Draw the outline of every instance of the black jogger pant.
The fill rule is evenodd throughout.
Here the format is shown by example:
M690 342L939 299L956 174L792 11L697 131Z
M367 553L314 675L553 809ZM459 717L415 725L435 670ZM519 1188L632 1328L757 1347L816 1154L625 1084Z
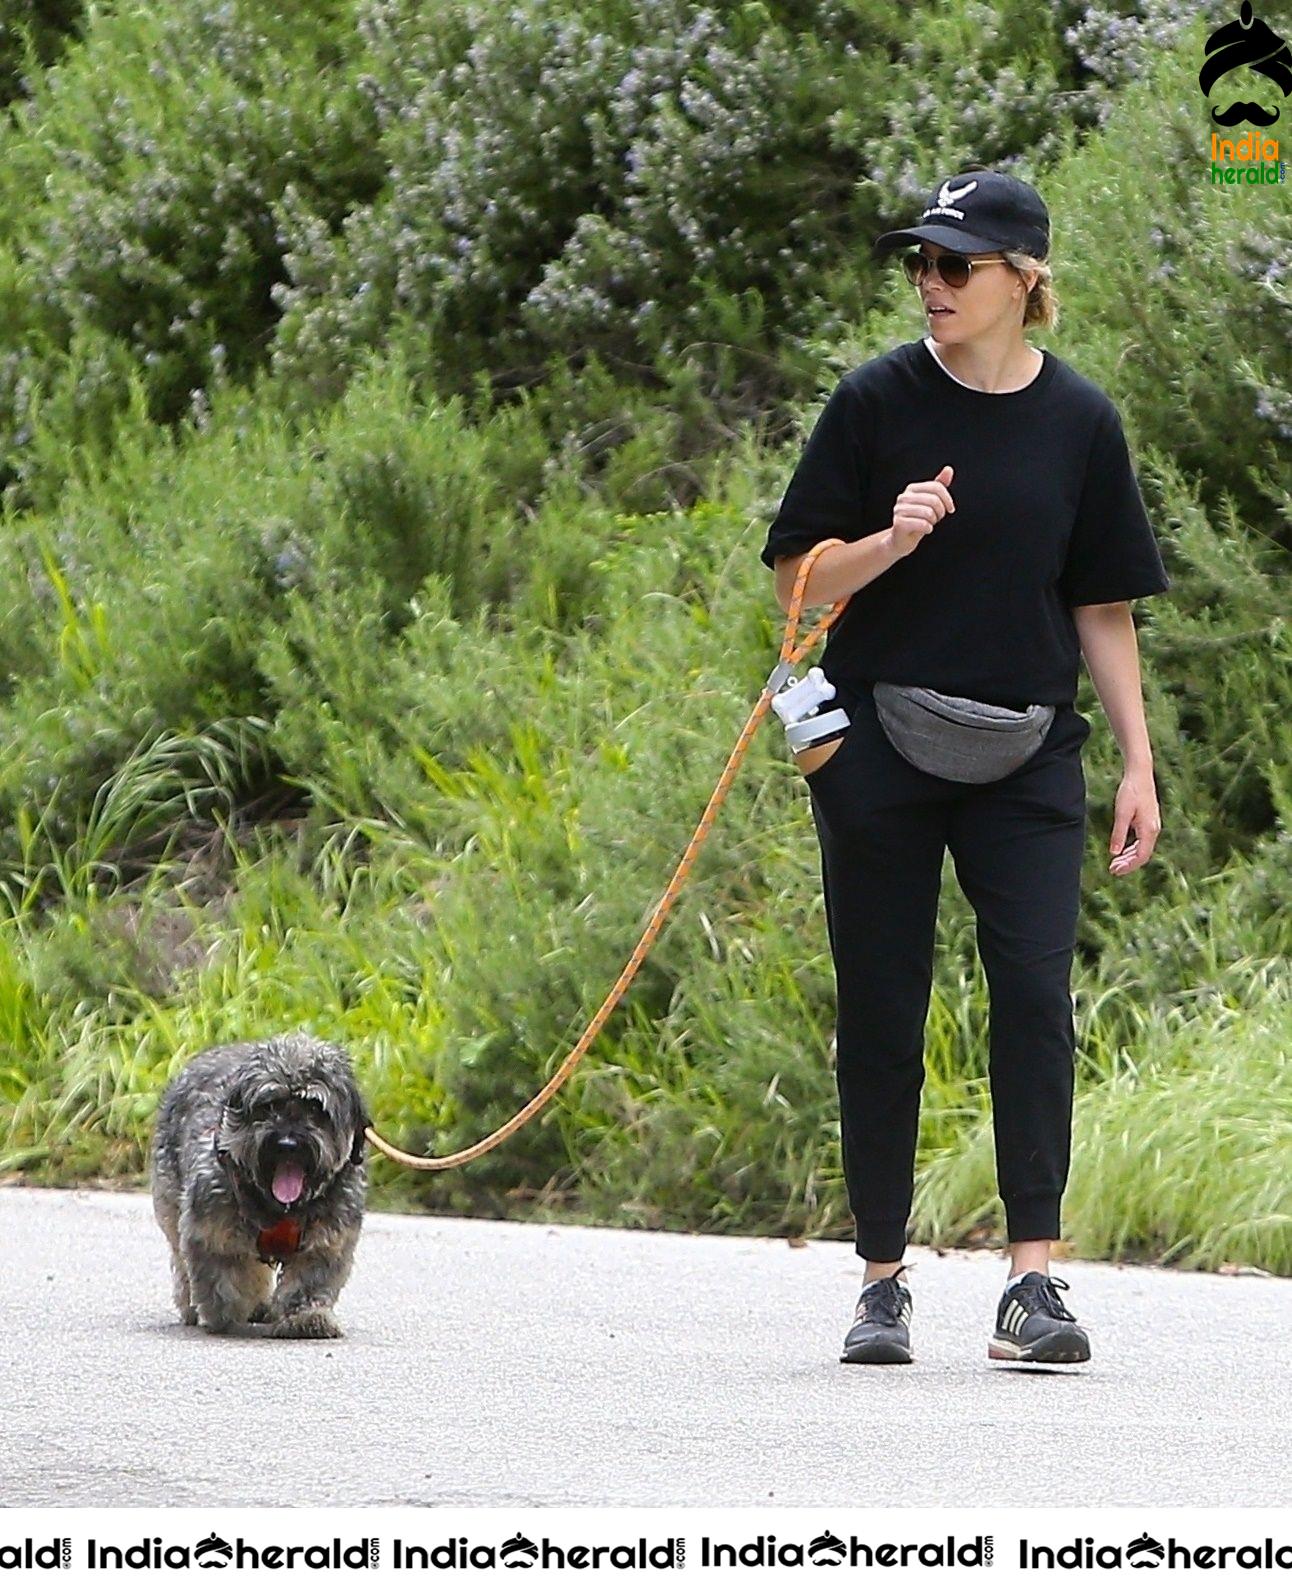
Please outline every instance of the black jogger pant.
M977 943L991 997L989 1074L998 1183L1010 1241L1059 1237L1060 1202L1069 1169L1073 1091L1074 1020L1070 983L1087 817L1081 751L1092 724L1071 705L1059 705L1043 744L1024 764L1002 779L980 784L951 781L922 772L893 749L879 723L870 687L835 684L852 723L830 759L806 779L820 843L825 904L837 989L837 1067L844 1173L861 1257L894 1262L903 1256L912 1197L924 1044L944 847L950 847L959 884L975 912Z

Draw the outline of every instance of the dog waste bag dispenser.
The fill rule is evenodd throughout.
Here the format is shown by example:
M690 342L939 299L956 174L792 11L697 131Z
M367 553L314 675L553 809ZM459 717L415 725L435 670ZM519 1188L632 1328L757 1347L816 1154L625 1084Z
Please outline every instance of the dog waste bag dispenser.
M823 741L843 734L850 725L849 717L841 705L821 713L821 705L836 697L836 688L826 677L819 666L813 666L801 681L787 672L783 684L776 681L778 671L773 673L773 685L778 687L771 699L771 705L784 724L790 753L800 753Z

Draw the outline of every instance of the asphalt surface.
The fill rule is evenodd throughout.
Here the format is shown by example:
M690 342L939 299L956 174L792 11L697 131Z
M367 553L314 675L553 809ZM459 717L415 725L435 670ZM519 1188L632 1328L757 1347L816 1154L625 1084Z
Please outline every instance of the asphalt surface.
M1292 1281L1062 1261L1051 1268L1072 1286L1064 1299L1090 1333L1094 1358L1083 1366L1036 1370L987 1362L986 1344L1006 1266L998 1255L911 1250L914 1364L856 1368L837 1361L864 1268L849 1246L369 1214L339 1313L348 1337L336 1342L275 1342L256 1329L225 1339L180 1324L171 1304L167 1247L145 1194L0 1189L0 1230L5 1234L0 1356L6 1415L0 1435L0 1506L763 1505L1276 1506L1292 1493L1292 1410L1286 1366L1292 1342Z

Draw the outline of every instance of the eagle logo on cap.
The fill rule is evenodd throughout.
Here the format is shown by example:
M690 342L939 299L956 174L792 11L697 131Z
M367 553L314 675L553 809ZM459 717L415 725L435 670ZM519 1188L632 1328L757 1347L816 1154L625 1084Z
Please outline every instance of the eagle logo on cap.
M941 185L938 196L938 205L944 207L949 207L954 205L973 191L979 186L976 180L972 180L959 189L953 189L949 179Z

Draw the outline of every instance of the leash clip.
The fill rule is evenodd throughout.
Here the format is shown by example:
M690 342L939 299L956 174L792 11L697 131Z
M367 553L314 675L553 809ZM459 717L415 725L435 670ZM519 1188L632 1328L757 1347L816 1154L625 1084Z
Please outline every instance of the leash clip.
M768 676L765 687L774 694L778 693L792 677L792 665L787 659L777 663Z

